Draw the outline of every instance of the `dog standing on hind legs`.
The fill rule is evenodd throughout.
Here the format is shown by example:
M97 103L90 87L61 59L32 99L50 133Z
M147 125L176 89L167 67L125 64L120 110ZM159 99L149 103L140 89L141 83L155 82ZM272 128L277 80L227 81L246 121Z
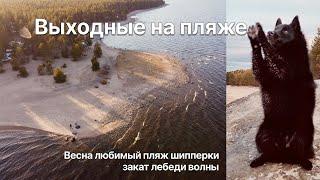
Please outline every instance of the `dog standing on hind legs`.
M300 23L297 15L290 24L283 24L278 18L274 31L269 32L267 37L259 23L248 28L248 35L252 48L252 56L253 72L257 81L259 82L261 91L264 114L264 118L263 122L260 126L256 138L256 146L261 155L250 163L250 167L257 167L262 165L267 162L281 162L285 163L298 164L306 170L312 170L312 163L308 160L314 156L313 149L313 138L314 134L313 117L313 113L315 105L315 86L309 64L308 52L306 42L300 27Z

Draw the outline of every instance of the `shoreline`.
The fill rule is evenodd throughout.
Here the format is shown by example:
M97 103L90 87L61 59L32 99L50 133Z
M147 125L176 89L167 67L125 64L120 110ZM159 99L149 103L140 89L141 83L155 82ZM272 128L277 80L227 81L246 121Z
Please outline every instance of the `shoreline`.
M226 90L226 104L228 105L239 100L247 97L255 93L259 92L259 87L251 86L241 86L227 85Z
M116 23L120 23L122 25L128 24L128 23L136 21L136 18L131 17L134 16L140 13L151 11L153 10L162 8L168 5L169 4L164 3L166 4L164 4L160 6L148 9L145 9L135 10L127 14L127 16L126 20L119 21Z
M25 127L45 131L60 135L73 136L80 138L92 137L101 135L122 127L128 124L131 120L133 111L138 108L141 97L146 95L151 91L163 86L173 86L187 83L188 76L185 71L185 68L175 59L166 56L155 54L126 50L113 49L102 43L103 54L109 55L101 58L106 61L99 63L103 66L107 65L110 66L110 74L107 85L101 85L97 73L91 72L89 57L91 59L90 52L78 62L73 62L69 59L58 59L54 65L56 67L66 62L69 66L64 70L68 77L67 83L63 84L54 84L52 76L39 76L34 72L37 64L42 62L31 60L26 66L31 75L25 79L15 77L16 72L10 71L8 63L6 66L7 72L1 75L0 79L9 79L0 84L2 90L0 98L4 102L8 101L8 105L2 109L0 125L0 130L16 126L19 130ZM13 100L8 97L7 93L19 91L23 87L31 89L16 96ZM118 56L122 56L124 63L120 62ZM73 128L78 124L81 128L77 129ZM73 71L80 68L81 73ZM97 84L100 88L94 88ZM12 122L8 119L16 119Z
M9 86L2 94L17 91L23 87L27 89L25 95L15 94L15 99L13 100L8 96L0 96L3 102L9 101L18 108L10 107L10 102L3 112L5 117L1 117L0 126L0 130L9 129L15 129L38 130L59 135L70 136L74 136L78 138L85 138L99 136L127 125L131 120L131 116L134 109L139 109L139 102L143 96L161 86L173 86L187 83L189 79L185 66L178 60L168 55L158 54L146 52L120 49L110 47L101 40L100 42L103 52L103 57L99 59L101 67L105 66L110 67L110 71L108 75L108 84L104 86L99 83L100 78L98 74L91 71L90 64L90 60L92 53L92 46L78 62L73 62L69 59L56 59L54 66L59 67L63 63L68 63L68 67L65 69L67 76L67 83L63 84L54 84L52 76L39 76L34 72L36 65L34 65L42 62L31 60L26 66L30 76L25 79L15 77L14 72L6 65L6 72L0 76L0 79L6 79L5 83L0 83L0 88L4 85ZM166 6L166 4L159 7L143 10L137 10L132 12L127 15L127 19L121 23L133 21L132 16L138 13L148 11ZM123 55L125 63L119 63L117 57ZM136 61L147 68L147 71L135 65ZM139 83L130 83L132 75ZM79 69L77 73L69 68ZM130 59L135 59L135 63L130 63ZM71 107L75 105L83 110ZM11 84L15 90L10 89ZM8 76L8 80L2 76ZM29 117L33 121L27 121ZM8 119L16 119L12 122ZM98 85L100 88L93 88ZM39 93L40 98L36 99ZM87 100L80 100L80 97ZM100 62L102 58L105 62ZM74 128L79 125L79 129ZM80 91L86 91L86 94ZM66 97L68 102L64 101ZM151 74L148 72L156 72Z

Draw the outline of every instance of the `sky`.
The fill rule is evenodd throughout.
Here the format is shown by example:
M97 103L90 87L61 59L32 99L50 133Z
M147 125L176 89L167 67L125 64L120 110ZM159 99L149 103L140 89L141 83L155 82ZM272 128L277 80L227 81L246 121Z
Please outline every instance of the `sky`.
M310 47L315 36L317 32L317 28L320 28L320 0L227 0L227 22L245 22L248 26L257 23L255 22L260 22L266 32L273 29L276 21L279 16L281 18L283 23L289 24L292 20L295 15L299 16L301 27L304 34ZM238 61L242 61L247 64L244 66L251 66L249 62L250 60L250 49L249 42L246 36L228 36L227 39L227 69L230 70L230 69L234 70L238 65L241 66L241 63Z

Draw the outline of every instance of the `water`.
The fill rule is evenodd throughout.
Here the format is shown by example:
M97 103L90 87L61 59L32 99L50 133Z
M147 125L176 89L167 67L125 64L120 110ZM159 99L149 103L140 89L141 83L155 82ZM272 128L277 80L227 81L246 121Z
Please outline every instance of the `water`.
M145 23L147 27L151 27L150 23L166 22L170 22L174 23L177 30L175 36L163 36L153 35L148 31L142 36L110 36L105 38L104 41L108 46L119 48L169 54L181 60L187 67L191 74L195 76L198 89L195 91L200 94L206 94L206 100L210 105L204 109L210 114L212 119L224 120L225 94L225 52L226 44L224 36L183 36L179 34L179 24L182 22L225 22L225 1L221 0L199 0L196 2L188 2L181 0L169 0L165 2L169 5L168 6L134 15L135 21Z
M4 174L3 178L35 178L44 177L64 179L77 178L79 179L92 178L100 179L104 177L111 179L143 179L173 179L182 178L187 179L202 178L206 179L215 176L224 177L225 162L225 37L217 36L180 36L178 32L175 36L151 36L148 31L144 36L105 37L104 41L107 45L119 48L145 51L166 54L176 57L186 66L192 82L177 88L159 88L154 90L157 95L157 100L136 111L130 127L126 127L99 137L79 140L74 143L65 141L64 137L33 130L0 130L0 170L0 174ZM176 161L172 163L208 163L213 164L220 163L220 173L169 173L130 173L121 171L121 165L124 161L93 160L69 161L63 160L63 153L66 150L81 152L106 152L112 150L127 152L141 151L146 152L221 152L219 161L196 162L192 160ZM181 22L216 22L225 20L225 2L221 0L200 0L196 1L168 0L167 6L135 15L136 21L145 23L147 25L152 22L172 22L177 25ZM127 163L147 163L139 160ZM164 161L158 161L154 163L164 163Z
M318 7L320 6L320 2L312 0L302 1L294 0L296 1L286 0L280 1L276 0L260 1L251 0L246 2L235 0L227 0L227 22L244 22L248 25L254 24L259 21L263 26L266 32L273 29L276 22L277 18L281 18L283 23L290 24L294 16L298 15L299 17L301 26L308 43L309 47L311 47L312 41L316 34L317 30L320 26L319 19L318 21L319 13ZM251 68L251 51L249 41L246 36L227 36L227 71L232 71L238 69L246 69Z

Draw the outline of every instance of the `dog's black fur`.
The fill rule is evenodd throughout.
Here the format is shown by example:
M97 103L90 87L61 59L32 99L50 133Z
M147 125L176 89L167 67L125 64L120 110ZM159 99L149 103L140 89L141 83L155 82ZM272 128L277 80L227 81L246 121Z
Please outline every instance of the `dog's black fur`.
M308 52L305 38L301 31L298 17L296 16L290 25L282 24L280 19L278 19L274 32L269 32L267 38L259 22L255 26L251 26L248 31L248 36L250 40L253 51L252 64L253 62L253 71L257 81L260 83L264 113L264 121L260 126L256 138L257 149L262 155L251 162L250 167L256 167L260 166L267 162L273 162L296 163L301 165L304 169L311 170L313 165L308 159L313 157L313 137L314 133L313 118L313 113L315 105L315 86L309 65ZM264 56L262 55L263 50Z

